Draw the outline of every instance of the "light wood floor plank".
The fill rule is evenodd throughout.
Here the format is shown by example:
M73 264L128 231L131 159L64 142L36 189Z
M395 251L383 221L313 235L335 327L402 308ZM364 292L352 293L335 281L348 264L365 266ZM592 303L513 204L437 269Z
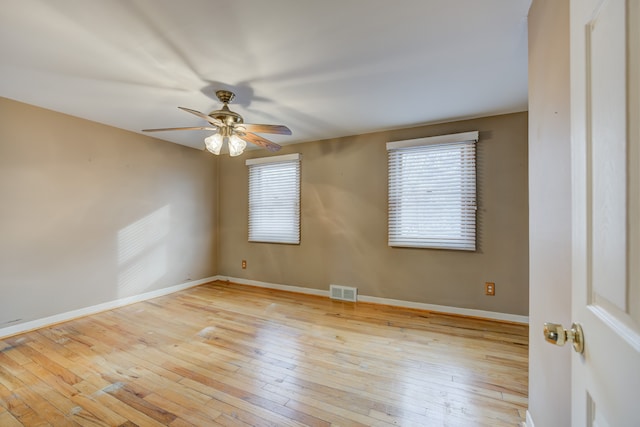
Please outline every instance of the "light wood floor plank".
M21 427L24 425L10 413L5 410L4 411L0 411L0 426L7 427Z
M516 426L524 420L528 401L528 326L373 304L340 302L321 297L215 282L162 297L0 340L0 426L69 425L92 426L325 426Z

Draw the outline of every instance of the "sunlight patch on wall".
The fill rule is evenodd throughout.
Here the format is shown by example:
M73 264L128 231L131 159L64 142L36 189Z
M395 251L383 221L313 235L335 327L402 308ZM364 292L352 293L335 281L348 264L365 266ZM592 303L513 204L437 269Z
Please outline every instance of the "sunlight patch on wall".
M169 234L170 209L169 204L146 216L122 229L118 233L118 264L122 265L144 252L149 248L161 242Z
M135 262L120 270L118 278L118 288L119 296L126 296L138 294L148 288L166 273L166 269L167 251L166 246L163 245L156 248L151 249L143 255Z
M122 229L118 233L118 263L119 267L118 282L118 296L128 296L140 293L150 287L167 272L166 264L168 259L166 241L170 228L170 206L167 205L159 209Z

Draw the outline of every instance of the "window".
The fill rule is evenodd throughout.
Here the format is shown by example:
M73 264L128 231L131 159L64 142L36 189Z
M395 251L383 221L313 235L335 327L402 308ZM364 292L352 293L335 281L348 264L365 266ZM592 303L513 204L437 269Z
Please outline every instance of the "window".
M300 154L285 155L245 160L249 173L249 242L263 242L300 244Z
M404 141L391 142L387 144L389 163L389 217L388 246L452 249L475 251L476 245L476 181L475 144L478 139L478 132L469 132L459 134L447 135Z

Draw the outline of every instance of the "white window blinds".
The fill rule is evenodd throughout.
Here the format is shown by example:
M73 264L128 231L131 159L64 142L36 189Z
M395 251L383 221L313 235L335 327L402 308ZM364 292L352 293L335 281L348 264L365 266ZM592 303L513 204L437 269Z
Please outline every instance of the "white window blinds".
M478 132L464 133L388 143L389 200L388 246L453 249L474 251L476 247L476 179L475 144L478 138Z
M300 244L300 154L287 155L245 160L249 174L249 242L263 242Z

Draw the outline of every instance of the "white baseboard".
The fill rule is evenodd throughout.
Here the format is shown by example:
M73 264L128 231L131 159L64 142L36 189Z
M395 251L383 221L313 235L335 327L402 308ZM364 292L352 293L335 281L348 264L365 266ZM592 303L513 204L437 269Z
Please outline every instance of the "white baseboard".
M48 326L62 322L116 308L162 296L202 284L217 280L217 276L205 278L186 282L176 285L148 292L103 303L55 315L18 324L0 329L0 339Z
M407 301L361 295L358 295L358 301L369 302L388 305L397 306L405 308L411 308L444 313L453 314L497 320L528 324L529 322L528 316L481 310L455 307Z
M528 316L472 309L430 304L400 300L376 297L358 294L357 299L359 301L407 308L411 308L450 314L454 314L495 320L506 321L517 323L528 324L529 320ZM329 291L315 289L288 285L283 285L238 278L223 276L216 276L217 280L228 281L235 283L265 288L281 290L314 295L325 296L329 297Z
M224 276L216 276L216 280L233 282L234 283L264 288L293 292L312 295L329 297L329 290L324 291L316 289L295 286L270 283L247 279Z
M533 420L529 411L527 409L526 414L526 427L535 427Z

